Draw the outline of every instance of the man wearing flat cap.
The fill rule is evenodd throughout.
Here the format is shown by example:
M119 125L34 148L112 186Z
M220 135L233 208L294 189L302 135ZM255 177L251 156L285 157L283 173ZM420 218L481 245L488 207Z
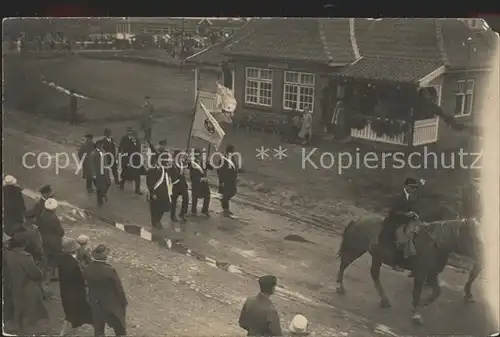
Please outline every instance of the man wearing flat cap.
M382 230L381 240L391 245L396 248L396 252L394 264L394 268L399 271L403 270L402 266L404 258L404 249L401 249L401 243L402 243L408 240L405 229L411 221L417 221L419 218L417 204L418 200L415 192L422 185L414 178L406 178L404 182L403 192L396 196L392 202L392 205L384 222L384 226Z
M258 281L260 288L260 292L255 296L247 298L240 313L239 323L240 327L247 331L247 336L260 336L264 337L277 336L283 336L279 315L276 309L270 299L270 297L274 292L277 282L276 277L271 275L270 275L260 277Z
M88 297L92 312L95 336L104 336L105 328L106 324L113 328L116 336L126 336L126 309L128 302L120 279L116 271L107 261L109 250L104 244L99 244L92 252L93 261L84 269L83 274L85 280L88 287Z
M53 196L53 192L51 186L49 185L44 185L39 189L40 197L37 201L32 209L26 212L26 217L30 219L34 218L35 222L39 218L41 214L45 207L45 201Z
M93 140L93 135L88 132L85 136L85 142L81 146L78 152L78 156L80 160L83 160L82 167L82 171L83 177L86 181L86 186L88 193L92 193L94 185L93 166L93 162L91 156L92 153L95 149L95 144Z

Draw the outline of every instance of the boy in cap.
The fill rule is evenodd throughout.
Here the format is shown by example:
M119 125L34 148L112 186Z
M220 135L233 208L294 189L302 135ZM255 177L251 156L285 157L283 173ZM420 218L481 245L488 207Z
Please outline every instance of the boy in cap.
M247 331L247 336L283 336L278 313L269 297L274 293L277 282L276 276L268 275L260 277L258 281L260 288L260 292L255 296L247 298L240 313L239 323L240 327Z
M402 265L404 261L404 249L400 248L410 239L406 233L406 228L410 222L410 221L419 219L417 206L417 198L415 192L420 186L420 185L415 178L405 178L404 185L402 193L395 197L392 203L392 205L385 220L381 238L391 245L396 246L396 252L394 262L394 269L398 271L404 270Z

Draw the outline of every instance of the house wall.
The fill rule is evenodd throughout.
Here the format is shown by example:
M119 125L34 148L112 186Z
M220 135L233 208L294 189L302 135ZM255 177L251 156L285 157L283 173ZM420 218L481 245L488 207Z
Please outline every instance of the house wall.
M479 125L480 121L480 116L483 112L482 101L483 97L484 87L487 83L488 72L482 71L467 71L463 72L453 72L445 73L442 77L442 91L441 106L446 114L453 115L455 108L455 98L456 82L459 80L465 80L472 79L475 81L473 99L473 108L470 116L461 116L457 117L457 122L468 124ZM475 140L466 132L457 131L449 127L444 121L440 120L439 131L438 144L439 148L450 149L463 147Z
M245 113L259 112L272 113L287 113L288 111L283 109L284 81L284 71L295 71L315 74L315 83L313 115L313 123L316 130L322 129L321 120L322 113L321 108L321 95L324 87L328 81L327 70L321 65L293 63L288 63L269 61L247 60L241 60L233 60L235 78L234 87L235 97L238 103L238 113ZM245 93L246 67L253 67L273 70L273 76L272 107L267 107L245 103Z

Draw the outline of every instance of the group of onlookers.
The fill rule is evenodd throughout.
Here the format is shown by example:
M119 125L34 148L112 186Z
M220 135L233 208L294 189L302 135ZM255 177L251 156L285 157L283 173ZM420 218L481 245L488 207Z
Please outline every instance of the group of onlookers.
M32 209L27 210L23 199L22 190L15 177L8 175L3 178L4 221L2 253L2 276L4 305L3 310L3 317L7 330L21 335L46 333L49 331L40 331L40 323L49 319L46 303L54 297L49 288L51 282L59 281L60 297L65 317L65 321L60 332L61 336L67 335L71 330L86 324L94 325L95 336L103 336L106 323L113 328L116 335L126 335L125 316L127 301L121 282L114 268L107 261L109 249L101 244L92 250L89 245L89 238L82 234L76 239L65 236L65 232L56 213L58 202L54 199L51 187L47 185L40 189L41 197Z

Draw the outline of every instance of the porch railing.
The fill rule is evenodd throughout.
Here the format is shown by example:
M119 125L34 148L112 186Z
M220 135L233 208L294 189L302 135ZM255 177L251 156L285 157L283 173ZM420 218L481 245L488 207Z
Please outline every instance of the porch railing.
M199 90L199 98L200 102L204 105L207 110L212 113L215 109L216 105L216 102L215 97L216 97L215 93L203 91Z
M413 145L416 146L434 143L438 140L438 125L439 123L437 118L418 121L415 122L414 130ZM381 136L377 135L372 129L369 122L364 129L359 130L355 129L351 129L351 137L361 139L389 144L404 145L408 144L407 138L405 134L398 135L393 137L385 135Z
M416 146L434 143L438 140L438 134L439 122L438 118L432 118L424 120L415 121L413 142L413 145Z
M356 129L351 129L351 137L361 139L390 144L403 145L407 144L404 134L392 137L385 135L380 136L375 133L372 129L370 123L366 123L368 124L364 128L360 130Z

